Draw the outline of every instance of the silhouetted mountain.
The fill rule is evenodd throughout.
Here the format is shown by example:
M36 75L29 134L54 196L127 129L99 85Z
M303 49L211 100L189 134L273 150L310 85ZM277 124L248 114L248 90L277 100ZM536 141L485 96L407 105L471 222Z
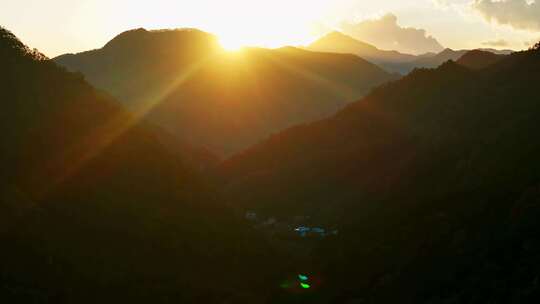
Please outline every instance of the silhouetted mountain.
M469 50L462 50L456 51L448 48L439 53L428 53L416 56L392 51L379 50L374 46L358 41L351 37L339 32L331 32L308 46L307 49L315 51L338 53L347 53L357 55L365 59L382 67L388 71L397 72L402 74L406 74L416 68L435 68L449 60L455 61L462 57ZM507 50L482 49L483 51L495 54L506 55L513 51Z
M416 56L407 54L403 54L396 51L390 51L380 50L374 46L357 40L340 32L335 31L326 35L309 45L307 49L314 51L325 52L354 54L380 66L389 71L396 72L404 72L400 65L401 64L415 60Z
M262 250L215 196L214 192L188 163L162 144L161 131L122 109L111 97L97 91L84 81L80 75L67 72L38 52L29 49L7 30L0 28L0 99L2 103L0 122L0 239L3 245L0 254L0 301L4 303L82 303L111 302L152 303L161 302L208 303L220 301L247 302L257 293L262 279L242 280L269 250ZM257 269L265 275L264 266Z
M449 61L434 70L418 69L402 79L380 87L363 99L350 105L329 119L288 129L226 161L221 168L225 177L224 192L239 206L277 216L310 215L313 222L339 227L339 237L325 243L307 258L314 259L312 267L327 285L314 292L310 302L335 303L525 303L536 303L540 298L540 288L537 283L540 261L540 202L538 192L540 181L540 166L536 156L540 153L540 142L533 137L539 129L540 104L535 83L540 82L540 43L535 49L510 55L485 69L472 70Z
M81 74L66 71L35 50L30 50L8 31L0 28L0 98L4 102L0 116L0 237L0 300L4 303L462 303L537 303L540 298L540 164L537 160L540 144L534 137L539 128L540 103L535 85L540 79L540 43L529 51L515 53L477 70L452 61L455 51L419 56L428 65L434 57L446 61L436 69L416 69L403 79L385 84L330 117L289 128L221 163L216 176L203 176L196 167L215 161L211 155L183 144L183 138L219 151L232 152L279 127L324 116L368 89L362 86L392 77L356 56L311 52L293 48L244 50L238 53L224 53L213 36L196 30L149 32L141 29L123 33L99 50L57 59L84 70L88 78L126 100L119 101L89 85ZM303 220L316 227L333 227L318 239L289 236ZM248 225L237 218L248 209L266 221ZM291 233L278 234L279 227ZM119 102L129 105L130 113Z
M419 58L411 62L410 63L411 68L435 68L446 62L450 60L455 61L469 51L467 50L462 50L456 51L448 48L433 56L427 55Z
M494 64L498 62L503 59L506 55L498 55L490 52L478 50L474 50L466 53L460 58L456 62L461 65L473 69L480 69L485 68Z
M419 56L417 59L409 63L409 69L411 70L415 68L435 68L448 61L457 61L468 53L477 54L483 53L483 57L487 57L496 58L497 55L501 56L510 54L513 52L509 50L503 50L499 51L491 49L483 49L468 51L470 50L458 50L446 49L438 54L427 54ZM466 65L470 63L470 64L475 65L471 62L462 62ZM476 60L480 61L482 59L478 58ZM478 67L483 64L478 63ZM490 64L487 61L486 64ZM471 68L474 66L470 66Z
M515 52L515 51L508 49L501 49L485 48L481 48L477 50L484 51L499 55L509 55Z
M367 93L371 88L397 77L355 56L309 52L289 47L274 50L253 48L248 48L236 53L229 53L222 50L214 36L197 30L148 31L141 29L122 33L101 49L74 55L59 56L55 61L71 70L83 73L89 82L118 98L135 113L144 112L150 120L156 123L178 138L203 147L221 155L229 155L261 140L273 133L295 124L312 121L331 115L348 103Z

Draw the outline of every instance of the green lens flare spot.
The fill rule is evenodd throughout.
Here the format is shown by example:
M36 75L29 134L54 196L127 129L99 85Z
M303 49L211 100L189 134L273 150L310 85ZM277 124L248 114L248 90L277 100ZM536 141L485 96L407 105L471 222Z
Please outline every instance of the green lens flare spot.
M308 280L308 276L307 276L300 274L299 273L298 278L302 281L306 281Z
M300 286L304 289L309 289L311 286L308 284L304 283L300 283Z

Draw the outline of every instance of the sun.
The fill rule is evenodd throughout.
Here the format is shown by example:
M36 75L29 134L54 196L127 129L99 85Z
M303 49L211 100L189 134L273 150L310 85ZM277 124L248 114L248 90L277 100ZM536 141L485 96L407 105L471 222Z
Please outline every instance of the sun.
M285 46L296 46L303 45L313 40L310 33L295 29L293 25L289 27L282 25L282 28L275 29L275 26L270 26L266 24L258 24L254 23L247 27L234 25L226 26L222 26L217 30L214 31L210 30L217 38L223 49L229 51L238 51L244 48L252 47L259 48L277 48Z
M219 41L220 45L227 51L233 52L238 51L239 51L244 47L246 46L244 42L240 39L236 37L226 37L220 36Z

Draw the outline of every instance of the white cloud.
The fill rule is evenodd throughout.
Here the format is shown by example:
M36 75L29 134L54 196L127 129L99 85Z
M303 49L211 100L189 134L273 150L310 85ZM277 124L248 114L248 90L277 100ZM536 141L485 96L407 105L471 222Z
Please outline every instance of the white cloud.
M503 25L509 25L515 29L536 31L540 31L540 1L524 0L475 0L473 4L474 9L478 11L486 20Z
M459 6L472 3L471 2L471 0L432 0L435 4L443 7L454 6Z
M388 14L378 19L367 20L357 23L344 22L341 26L343 32L357 39L374 45L382 49L387 49L396 50L407 53L419 54L429 52L438 52L443 49L442 45L434 38L428 35L424 29L402 27L398 24L398 20L396 16L392 14Z
M510 43L507 41L503 39L499 39L495 40L485 41L481 43L483 46L494 47L506 47L510 46Z

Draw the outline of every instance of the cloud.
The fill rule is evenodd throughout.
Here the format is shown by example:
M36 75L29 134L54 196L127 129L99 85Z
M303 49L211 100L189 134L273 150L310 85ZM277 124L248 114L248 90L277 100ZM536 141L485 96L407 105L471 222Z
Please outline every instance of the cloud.
M451 6L458 5L470 4L471 0L432 0L433 3L439 6L443 7L447 7Z
M497 39L499 40L486 41L481 43L482 45L490 47L506 47L510 46L510 43L507 41L503 39Z
M443 6L447 6L451 4L453 2L450 0L433 0L431 1L435 3L435 4Z
M345 22L341 24L343 32L357 39L374 45L382 49L393 50L397 50L401 52L417 54L429 52L438 52L444 49L436 39L427 35L426 31L422 29L410 28L401 27L397 22L397 17L392 14L388 14L378 19L370 20L366 20L359 23L353 23Z
M534 0L475 0L472 7L479 12L487 20L491 22L495 22L502 25L508 25L516 29L538 31L540 31L540 0L532 1Z

